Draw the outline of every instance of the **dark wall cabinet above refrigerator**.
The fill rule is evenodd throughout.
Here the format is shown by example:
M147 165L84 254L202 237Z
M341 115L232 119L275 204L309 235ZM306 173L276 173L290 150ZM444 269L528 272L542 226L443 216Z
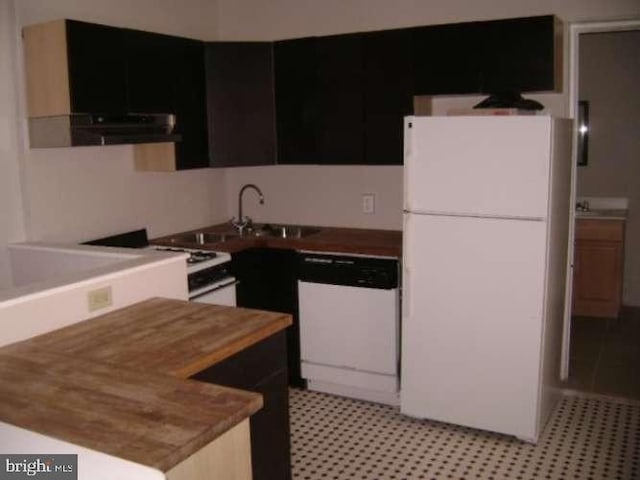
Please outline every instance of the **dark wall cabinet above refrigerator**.
M562 91L562 25L554 15L502 20L439 25L373 32L287 40L274 43L278 163L293 164L403 164L403 116L413 113L413 95L489 94L503 92Z
M562 24L555 16L541 16L500 20L419 27L412 30L415 77L415 94L426 95L497 93L508 91L526 92L541 91L562 91Z
M411 79L410 37L407 31L398 30L359 34L352 34L289 40L275 43L275 72L278 164L402 164L402 117L411 113L412 96Z

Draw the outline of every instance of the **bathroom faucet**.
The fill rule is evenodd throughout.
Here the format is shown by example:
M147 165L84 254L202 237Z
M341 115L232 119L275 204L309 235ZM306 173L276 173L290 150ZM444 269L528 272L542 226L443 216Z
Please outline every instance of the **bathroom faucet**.
M243 217L243 195L246 189L253 189L258 193L259 197L259 203L264 205L264 197L262 192L259 187L254 184L246 184L239 190L238 201L238 218L232 218L231 222L234 227L238 230L240 235L242 235L244 228L251 225L252 221L250 217Z

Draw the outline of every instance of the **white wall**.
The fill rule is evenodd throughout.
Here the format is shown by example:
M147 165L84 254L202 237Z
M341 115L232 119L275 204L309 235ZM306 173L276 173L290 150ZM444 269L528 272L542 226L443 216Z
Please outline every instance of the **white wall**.
M5 245L9 242L27 240L79 241L132 228L149 227L151 237L210 224L226 219L225 173L221 170L205 169L175 173L138 173L133 171L133 146L67 148L63 149L29 149L26 139L25 103L23 61L19 34L21 26L61 18L69 18L147 30L206 40L215 38L217 26L217 0L0 0L0 212L0 288L10 286Z
M11 285L10 269L8 252L5 247L6 243L24 240L25 236L22 212L22 203L20 177L20 169L18 145L18 124L16 92L16 44L17 40L15 27L13 3L9 0L0 0L0 290Z
M640 244L640 137L638 133L640 126L640 96L637 89L640 84L640 31L584 34L580 36L580 73L579 98L590 102L590 129L588 166L578 168L577 186L578 196L625 197L629 199L629 208L626 226L623 304L640 306L640 250L634 247Z
M312 225L391 229L402 229L402 167L392 166L363 167L359 166L300 166L281 165L277 166L227 169L228 216L237 216L237 199L240 188L246 183L256 183L264 193L265 203L259 206L255 192L246 191L244 195L243 214L250 216L254 221L279 223L298 223ZM363 214L361 209L363 193L375 193L375 214Z

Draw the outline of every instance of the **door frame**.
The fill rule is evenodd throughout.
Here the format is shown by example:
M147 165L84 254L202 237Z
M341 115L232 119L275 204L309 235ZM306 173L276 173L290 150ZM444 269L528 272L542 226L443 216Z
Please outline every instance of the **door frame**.
M569 99L568 117L575 119L577 115L579 80L579 57L580 35L590 33L599 33L640 30L640 19L627 19L629 20L609 21L585 22L570 23L569 28L569 71L568 94ZM560 376L561 380L568 380L569 372L570 342L571 325L573 264L574 247L575 209L572 208L570 214L568 255L568 271L566 287L561 367ZM575 205L576 199L577 167L577 126L574 122L573 148L572 153L571 193L571 205Z

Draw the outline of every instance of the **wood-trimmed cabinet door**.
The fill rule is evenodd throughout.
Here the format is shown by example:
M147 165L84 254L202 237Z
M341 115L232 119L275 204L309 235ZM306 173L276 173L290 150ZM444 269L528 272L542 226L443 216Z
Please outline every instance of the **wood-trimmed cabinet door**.
M27 93L27 113L29 117L37 117L63 115L74 113L125 113L127 109L123 29L71 20L57 20L25 27L23 31Z
M576 229L576 241L574 253L573 301L573 315L613 318L617 317L620 311L622 294L624 245L623 240L624 225L623 221L597 220L579 220Z

